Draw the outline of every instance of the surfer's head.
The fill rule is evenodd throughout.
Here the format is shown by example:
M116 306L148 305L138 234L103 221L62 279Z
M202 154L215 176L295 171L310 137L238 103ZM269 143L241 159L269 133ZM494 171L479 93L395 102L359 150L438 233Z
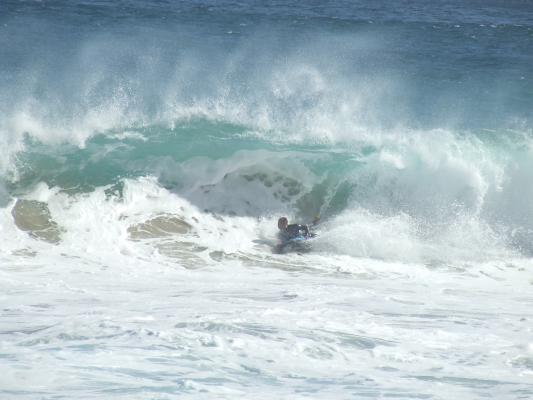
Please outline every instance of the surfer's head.
M287 228L288 224L288 219L286 217L282 217L278 219L278 228L281 230L285 230Z

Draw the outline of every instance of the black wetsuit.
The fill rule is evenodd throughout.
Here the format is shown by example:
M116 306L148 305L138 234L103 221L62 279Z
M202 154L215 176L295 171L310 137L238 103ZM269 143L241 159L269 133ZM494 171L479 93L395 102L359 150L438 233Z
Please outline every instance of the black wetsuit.
M297 237L308 237L309 235L309 230L307 226L306 225L294 224L290 224L292 225L288 225L286 229L280 232L280 238L282 242L286 242Z

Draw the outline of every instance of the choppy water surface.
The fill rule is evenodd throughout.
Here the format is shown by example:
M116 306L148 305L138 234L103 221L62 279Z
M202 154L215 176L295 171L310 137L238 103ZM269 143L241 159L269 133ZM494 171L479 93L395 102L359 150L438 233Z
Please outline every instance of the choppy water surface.
M142 399L205 398L314 399L391 398L410 399L528 399L533 397L533 171L533 6L528 2L352 2L264 4L260 2L8 1L0 4L0 320L0 397L27 399L77 398ZM275 254L277 217L287 215L291 221L309 222L318 214L323 217L310 252Z

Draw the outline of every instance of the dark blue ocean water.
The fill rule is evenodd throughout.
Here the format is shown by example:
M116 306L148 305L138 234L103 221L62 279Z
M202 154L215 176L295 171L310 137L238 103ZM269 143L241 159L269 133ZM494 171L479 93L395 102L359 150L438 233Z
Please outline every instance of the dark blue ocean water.
M364 111L373 114L378 123L391 124L401 121L413 126L436 127L453 124L469 127L507 127L522 123L531 124L531 96L533 85L531 80L533 8L531 1L430 1L342 2L241 2L43 1L3 1L1 7L1 58L2 109L14 99L38 98L45 113L50 101L63 103L62 108L80 100L80 86L96 68L105 70L101 89L96 87L90 97L111 96L117 85L126 85L130 95L143 98L142 112L150 114L161 107L160 90L176 81L175 70L184 58L194 58L195 74L186 83L191 96L215 96L220 72L232 61L231 77L239 93L265 89L255 79L262 69L292 62L307 63L335 81L363 82L387 79L395 86L390 87Z

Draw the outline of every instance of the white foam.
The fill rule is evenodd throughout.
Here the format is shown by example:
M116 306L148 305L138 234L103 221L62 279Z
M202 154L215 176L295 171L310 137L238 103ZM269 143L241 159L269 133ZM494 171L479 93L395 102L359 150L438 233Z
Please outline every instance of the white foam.
M4 266L0 274L4 334L2 351L11 361L1 366L5 390L17 390L24 381L27 392L87 394L87 382L97 385L99 391L112 390L119 399L121 391L140 396L150 387L150 396L166 387L190 399L207 394L224 398L252 395L249 387L266 392L265 399L285 397L305 386L327 396L342 397L343 387L351 384L354 368L362 376L371 376L377 391L385 392L401 386L409 393L430 393L436 380L451 393L460 397L473 390L489 392L475 384L480 381L508 382L489 387L504 396L509 389L527 386L527 363L522 363L526 325L520 318L530 318L530 283L525 279L530 262L518 259L501 262L444 263L429 268L412 260L425 258L428 250L412 230L411 219L405 215L385 218L355 209L337 220L325 221L314 253L273 255L268 246L258 246L253 239L272 238L276 233L275 217L262 219L205 213L180 196L160 186L155 178L125 179L122 198L106 196L105 188L73 196L40 185L28 197L47 201L52 216L65 230L60 245L39 242L9 225L9 209L2 209L0 229L6 240L0 254ZM170 237L133 241L128 238L128 227L161 214L176 215L192 226L191 232ZM168 257L157 250L160 242L187 241L208 248L200 253L204 268L189 270L183 259ZM17 244L38 253L36 257L10 252ZM219 251L226 256L211 259L209 253ZM405 376L427 376L431 383ZM456 377L462 385L452 383Z

